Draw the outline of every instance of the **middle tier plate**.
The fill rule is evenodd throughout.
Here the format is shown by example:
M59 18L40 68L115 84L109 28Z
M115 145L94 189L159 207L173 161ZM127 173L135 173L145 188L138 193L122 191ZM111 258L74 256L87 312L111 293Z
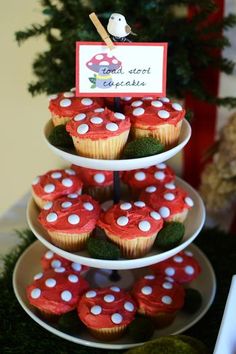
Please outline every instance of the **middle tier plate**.
M77 262L95 268L110 269L115 270L141 268L156 263L160 262L173 256L185 248L197 237L203 226L205 219L205 210L204 205L200 196L190 185L179 178L176 178L176 185L185 189L194 202L194 207L190 210L187 218L184 223L185 227L185 235L180 245L170 250L163 252L153 248L147 255L141 258L133 259L105 260L91 258L86 250L73 253L63 250L51 243L49 235L42 227L38 220L39 210L34 201L30 198L27 208L27 220L31 229L35 235L45 246L61 256L74 262Z

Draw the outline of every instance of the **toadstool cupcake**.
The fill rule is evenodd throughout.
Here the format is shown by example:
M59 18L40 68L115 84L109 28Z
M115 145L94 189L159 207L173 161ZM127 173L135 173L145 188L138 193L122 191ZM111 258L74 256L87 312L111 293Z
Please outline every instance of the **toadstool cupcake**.
M51 113L52 119L54 126L60 125L64 125L70 120L78 114L82 112L86 112L90 110L93 110L102 106L103 106L103 100L99 98L92 98L94 99L88 98L76 97L74 92L68 92L61 93L49 95L49 109Z
M176 255L166 260L156 264L154 264L150 267L153 272L158 275L170 276L172 278L177 282L182 284L191 282L197 278L201 272L201 268L198 262L194 257L192 252L188 251L181 251Z
M73 118L72 120L67 123L66 128L72 137L76 151L79 155L91 158L104 159L118 159L128 138L130 127L130 123L129 118L125 117L122 113L113 112L106 108L100 108L86 113L82 113Z
M43 208L47 202L51 202L56 199L64 195L71 193L76 193L81 194L83 184L80 178L78 177L73 169L61 169L59 170L51 170L42 175L35 178L32 183L32 195L34 200L39 207L39 208Z
M88 239L95 227L100 212L100 208L98 204L91 196L87 195L70 194L58 199L51 203L45 205L43 210L39 213L38 219L51 238L52 243L61 248L68 251L77 251L83 249Z
M184 303L185 292L183 286L175 282L170 278L165 278L164 276L146 275L135 283L132 289L132 294L138 306L137 311L139 313L146 316L151 317L154 321L158 328L162 328L171 324L175 318L178 310L179 310L183 307Z
M150 186L145 189L140 195L140 199L147 203L150 207L159 212L162 217L165 221L173 221L184 222L187 216L188 212L194 205L193 200L189 197L187 192L181 188L172 183L168 183L163 186Z
M29 303L35 307L44 318L55 321L62 315L75 309L77 306L80 296L88 289L88 285L87 281L72 271L66 271L65 268L55 268L35 275L33 283L28 286L26 290Z
M122 176L122 181L129 186L130 190L131 190L133 195L137 198L140 194L142 190L151 185L158 186L168 183L172 183L174 181L175 175L174 171L168 166L164 163L161 163L154 166L149 167L135 170L125 171Z
M163 220L159 214L148 206L142 201L137 201L135 202L121 202L114 205L105 212L102 213L97 225L103 229L109 239L119 246L124 256L130 258L134 258L141 257L148 253L152 246L159 232L163 225Z
M113 340L119 338L124 332L127 327L133 320L136 312L136 305L130 295L118 287L114 286L113 287L100 289L93 289L86 292L81 299L78 306L78 315L80 319L94 336L102 340Z
M131 120L132 126L132 134L134 138L149 137L155 138L161 142L167 148L175 146L178 142L179 137L181 129L182 122L185 115L185 111L179 103L169 101L169 98L163 97L165 98L156 98L152 100L146 99L139 99L135 101L132 101L131 105L125 108L125 114L129 116Z

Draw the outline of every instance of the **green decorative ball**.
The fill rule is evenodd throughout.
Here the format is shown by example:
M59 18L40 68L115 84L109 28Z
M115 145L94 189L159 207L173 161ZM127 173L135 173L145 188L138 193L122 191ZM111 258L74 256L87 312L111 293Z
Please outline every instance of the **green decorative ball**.
M99 239L92 237L90 237L87 242L87 250L91 257L99 259L102 259L115 260L120 258L120 251L119 247L118 247L112 243L106 240Z
M130 142L125 146L122 157L125 159L139 158L158 154L163 152L164 150L164 145L162 144L157 140L153 138L149 137L145 137L143 138L137 139Z
M77 314L76 311L71 311L61 316L57 324L60 330L67 331L65 332L72 331L78 329L78 328L81 323Z
M198 311L202 304L202 297L201 293L197 290L192 288L189 288L185 289L185 301L184 306L182 310L186 312L186 313L193 314Z
M168 250L173 248L180 244L183 238L185 231L185 225L179 222L166 222L163 229L158 233L157 238L155 242L155 246L163 250Z
M73 145L73 141L71 137L67 131L65 125L59 125L54 127L48 138L49 141L52 145L63 148L71 148L75 145Z
M150 318L144 317L137 317L128 327L128 333L129 335L134 341L141 342L149 340L153 335L155 328L154 324L153 323Z

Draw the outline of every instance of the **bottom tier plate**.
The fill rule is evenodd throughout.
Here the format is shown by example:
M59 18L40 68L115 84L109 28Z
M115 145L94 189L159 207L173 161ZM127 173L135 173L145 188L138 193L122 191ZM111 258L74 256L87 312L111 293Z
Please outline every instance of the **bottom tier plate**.
M41 326L52 333L58 336L75 343L87 346L108 349L124 349L133 347L143 344L134 341L127 335L116 341L108 343L100 341L90 335L86 329L82 329L76 333L63 332L57 328L57 326L38 317L34 308L28 302L25 290L27 285L32 282L33 276L41 270L40 259L47 249L37 240L22 254L16 264L13 275L13 285L15 294L19 302L28 315ZM197 279L191 283L191 287L197 289L202 295L203 300L201 308L194 314L190 315L180 311L175 320L171 325L161 330L155 331L153 339L160 336L181 333L189 328L202 318L209 308L214 299L216 288L216 281L214 272L210 263L202 251L196 245L190 245L188 248L194 255L202 267L202 273ZM121 279L116 285L127 287L132 286L129 282L147 272L146 268L141 269L126 271L120 271ZM85 276L94 285L98 285L98 281L102 286L106 286L106 272L95 269L91 269Z

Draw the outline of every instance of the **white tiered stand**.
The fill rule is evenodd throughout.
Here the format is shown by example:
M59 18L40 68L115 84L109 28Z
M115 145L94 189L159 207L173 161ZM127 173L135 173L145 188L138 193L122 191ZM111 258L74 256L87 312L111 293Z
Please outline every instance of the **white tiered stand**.
M52 244L48 235L38 222L37 218L39 211L32 199L29 200L27 211L27 217L30 228L38 239L35 243L30 246L21 256L16 265L13 277L13 284L16 296L18 300L26 312L39 324L47 330L63 338L76 343L89 346L107 349L123 349L133 347L143 343L134 342L129 336L125 336L116 341L108 343L100 341L94 338L84 329L79 332L67 333L58 329L57 326L43 320L38 317L33 307L28 303L25 292L26 286L32 281L33 275L40 271L40 258L45 252L47 248L69 260L93 267L86 275L90 282L91 286L98 287L111 285L110 277L112 270L120 270L120 280L115 281L115 285L128 289L130 288L137 277L148 272L146 267L152 264L160 262L176 254L188 246L188 250L192 251L202 267L202 274L190 285L201 292L203 299L202 305L198 312L193 315L188 315L180 312L173 324L165 328L154 333L154 338L163 335L176 334L182 332L197 322L206 312L210 306L214 298L216 286L216 282L214 272L209 262L204 254L195 245L190 245L200 232L203 226L205 218L205 209L202 200L196 191L189 185L178 177L175 184L183 187L194 201L194 206L188 215L185 225L185 235L180 245L166 252L160 252L153 250L144 257L136 259L104 260L91 258L86 251L82 251L75 253L71 253L63 250ZM67 161L79 166L101 170L122 171L148 167L165 161L177 154L187 143L191 135L191 129L189 123L184 119L178 145L176 147L157 155L141 158L125 160L103 160L80 157L74 153L69 153L59 149L49 143L47 138L52 128L52 121L48 122L44 130L46 142L52 151Z

